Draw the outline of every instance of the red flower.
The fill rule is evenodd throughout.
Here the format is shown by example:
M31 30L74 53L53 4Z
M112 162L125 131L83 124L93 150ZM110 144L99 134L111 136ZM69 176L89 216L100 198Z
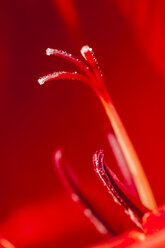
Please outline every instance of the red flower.
M165 126L164 110L165 106L164 97L165 92L164 75L164 30L163 17L164 3L160 1L150 2L145 0L123 1L92 1L54 0L12 1L2 1L0 11L1 38L0 42L1 52L0 65L1 85L1 198L0 227L2 246L11 246L7 239L16 247L22 248L75 247L83 247L92 245L106 247L120 246L160 247L164 241L164 207L160 207L156 210L151 210L155 204L141 165L124 130L118 114L107 92L110 92L118 111L135 146L159 206L164 203L164 166ZM82 51L85 58L80 63L90 68L77 68L78 74L72 73L74 65L61 59L47 58L43 56L43 50L49 45L76 52L85 43L90 44L96 52L104 72L106 89L100 73L95 63L92 51L86 47ZM54 74L55 77L80 79L90 85L95 93L87 85L64 81L60 84L49 84L41 87L36 83L38 76L51 71L55 68L70 71ZM75 204L70 199L58 177L58 173L62 177L73 199L80 205L81 209ZM52 154L58 146L63 147L56 150L53 158L53 162L57 170L53 171L52 160ZM94 170L92 164L92 157L94 153ZM119 204L114 203L110 193ZM129 214L134 221L130 219Z
M124 186L110 168L105 164L103 159L104 155L102 151L95 153L93 160L95 171L98 176L106 187L108 191L112 196L115 202L122 206L131 219L141 230L141 232L130 231L130 232L114 240L110 241L106 244L102 244L94 247L147 247L162 247L165 243L165 239L157 238L157 231L159 237L162 235L160 231L165 232L164 227L165 223L164 219L165 213L164 208L155 209L156 205L152 192L139 160L119 117L112 101L109 96L104 83L102 74L99 68L98 63L91 48L85 46L81 49L81 53L87 63L87 64L65 52L53 49L47 49L46 54L51 55L59 56L68 60L78 66L82 73L61 71L62 72L55 72L39 79L38 81L41 85L50 80L59 79L67 79L78 80L90 86L95 91L103 105L106 113L110 121L113 130L109 137L112 148L120 169L123 175L127 187ZM81 192L78 186L78 182L70 167L63 162L62 153L61 148L55 152L55 157L54 162L61 178L70 193L71 197L75 202L80 204L84 213L95 227L97 231L104 235L111 237L116 236L116 234L112 227L108 225L106 221L98 214ZM136 203L130 199L133 197L136 199ZM127 195L131 190L132 196ZM139 207L138 200L143 206ZM112 143L112 137L116 143ZM156 235L151 238L150 234ZM125 160L125 165L123 166L123 160ZM148 211L154 209L151 213ZM128 184L129 180L132 184Z

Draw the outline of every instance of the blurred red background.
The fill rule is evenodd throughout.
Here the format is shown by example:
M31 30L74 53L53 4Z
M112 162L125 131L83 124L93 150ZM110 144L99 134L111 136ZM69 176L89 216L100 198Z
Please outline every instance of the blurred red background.
M1 79L0 84L1 132L0 146L1 150L0 184L1 188L0 209L0 233L18 247L60 247L81 247L104 240L95 230L76 205L72 202L53 167L52 160L52 154L57 147L62 146L65 154L81 183L84 192L88 198L113 227L119 233L134 227L115 204L98 180L93 172L92 159L93 153L99 149L105 149L105 156L115 169L106 137L108 122L102 107L94 93L86 86L80 83L67 80L52 82L41 87L37 82L38 77L54 71L76 69L69 63L58 58L45 56L45 51L47 47L66 50L78 56L81 46L87 44L93 48L98 59L104 75L106 85L136 149L152 187L158 204L165 202L164 187L165 159L164 155L165 139L165 100L165 55L164 42L165 38L164 25L164 13L165 5L163 1L136 0L132 1L92 0L61 0L14 0L0 0L0 71Z

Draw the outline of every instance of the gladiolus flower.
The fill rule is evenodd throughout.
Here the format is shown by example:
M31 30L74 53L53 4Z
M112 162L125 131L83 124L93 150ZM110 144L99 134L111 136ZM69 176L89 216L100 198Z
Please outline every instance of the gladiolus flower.
M164 186L165 160L164 156L165 136L164 99L165 89L164 42L165 38L163 17L164 5L163 1L133 0L117 1L76 1L72 0L14 1L2 1L0 10L1 30L1 54L0 58L1 92L1 180L0 248L31 248L74 247L78 248L129 247L164 247ZM49 45L76 52L85 43L90 44L96 52L104 73L104 78L92 49L85 45L81 50L81 56L76 56L54 49L47 49L48 58L41 52ZM39 75L50 73L55 67L56 72L41 79L41 83L50 79L64 79L62 83L50 83L40 87L36 82ZM132 143L136 146L136 153Z
M165 238L157 240L157 235L160 236L164 233L164 219L165 211L164 207L156 208L156 203L151 189L140 162L118 114L105 86L102 73L101 72L94 54L91 48L87 46L81 48L81 53L85 61L80 60L72 55L66 52L54 49L47 49L46 54L58 56L67 59L76 65L80 69L81 73L75 72L65 72L67 71L55 72L43 77L38 80L39 84L41 85L50 80L65 79L69 79L83 82L92 88L99 98L102 104L110 122L113 131L109 135L110 144L116 158L116 160L125 180L125 184L122 183L110 168L104 161L104 155L103 151L96 152L93 157L94 170L108 191L112 196L115 202L119 204L129 216L139 229L139 231L131 231L104 244L93 246L93 247L120 247L164 247L159 245L165 242ZM115 232L90 204L79 188L77 179L73 172L63 159L62 150L58 149L55 153L54 158L54 163L59 174L62 180L69 192L72 199L81 206L85 215L95 227L97 231L104 235L111 237L116 236ZM151 238L150 233L156 235ZM152 244L152 238L154 245Z

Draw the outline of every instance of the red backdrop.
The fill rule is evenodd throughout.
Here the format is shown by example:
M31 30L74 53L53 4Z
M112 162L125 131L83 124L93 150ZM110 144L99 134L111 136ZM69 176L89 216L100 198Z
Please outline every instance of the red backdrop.
M98 59L104 75L106 85L137 151L150 182L158 204L165 202L164 189L165 158L164 154L165 140L165 83L164 42L165 38L163 13L165 6L164 1L144 1L136 0L132 1L88 0L71 1L67 0L26 0L4 1L0 0L0 73L1 77L0 84L0 128L1 134L0 145L1 151L0 162L0 184L1 188L0 207L0 227L1 233L18 247L82 247L103 240L84 216L81 211L70 199L57 174L54 170L52 162L52 155L57 146L63 146L65 154L81 183L84 193L113 227L119 233L134 227L106 192L94 174L92 164L93 153L100 148L104 149L107 160L111 163L110 149L106 137L107 119L101 106L95 94L86 86L80 83L66 80L53 82L41 87L36 80L41 76L54 71L63 70L74 70L73 66L59 58L46 57L44 50L48 47L66 50L80 57L79 51L82 45L87 44L93 48Z

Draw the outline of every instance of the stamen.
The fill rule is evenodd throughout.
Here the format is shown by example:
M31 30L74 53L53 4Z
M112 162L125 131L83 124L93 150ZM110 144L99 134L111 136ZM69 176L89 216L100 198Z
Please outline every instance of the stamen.
M109 226L91 205L86 198L81 192L78 186L78 181L74 174L73 173L70 167L63 162L62 155L62 151L63 150L59 149L55 152L54 159L54 164L62 180L71 196L72 200L79 204L83 210L84 215L86 216L95 227L99 233L111 237L115 235L115 233L113 229Z
M84 84L88 84L89 83L89 79L85 76L76 72L68 72L62 71L60 72L55 72L51 74L49 74L40 78L39 80L38 78L38 83L41 85L45 83L46 82L51 81L49 80L65 79L77 80L86 83Z
M94 168L96 173L106 187L108 191L112 196L115 202L124 207L125 211L130 217L133 222L139 227L142 229L141 221L144 214L144 213L133 204L119 187L115 181L117 180L115 179L114 178L114 174L108 172L107 168L104 163L103 159L104 157L104 153L101 151L96 153L95 154L93 158Z
M82 55L91 67L93 71L90 70L83 62L69 54L65 52L54 49L48 49L47 52L48 55L53 55L61 57L66 59L77 65L85 74L86 76L77 73L77 74L69 72L61 72L48 75L43 78L39 79L39 83L42 84L47 81L53 79L69 79L78 80L83 82L89 85L96 93L101 101L114 132L126 161L135 184L141 201L146 208L152 209L156 207L156 203L151 189L141 164L137 155L129 138L120 118L110 97L106 88L103 80L102 75L98 66L98 63L91 48L84 46L81 50Z
M81 53L85 60L89 63L92 68L97 80L102 82L103 84L103 74L102 74L97 60L92 49L91 47L90 49L90 47L86 45L87 46L83 46L80 52L81 52Z
M117 112L105 86L104 83L97 61L92 50L92 49L87 46L84 46L81 50L82 55L86 60L92 67L95 75L98 81L97 88L95 83L94 91L95 90L99 97L104 107L106 113L109 119L117 138L128 165L129 169L131 173L138 192L140 198L143 204L150 209L154 208L156 207L156 203L149 184L137 155L129 138L123 125Z

